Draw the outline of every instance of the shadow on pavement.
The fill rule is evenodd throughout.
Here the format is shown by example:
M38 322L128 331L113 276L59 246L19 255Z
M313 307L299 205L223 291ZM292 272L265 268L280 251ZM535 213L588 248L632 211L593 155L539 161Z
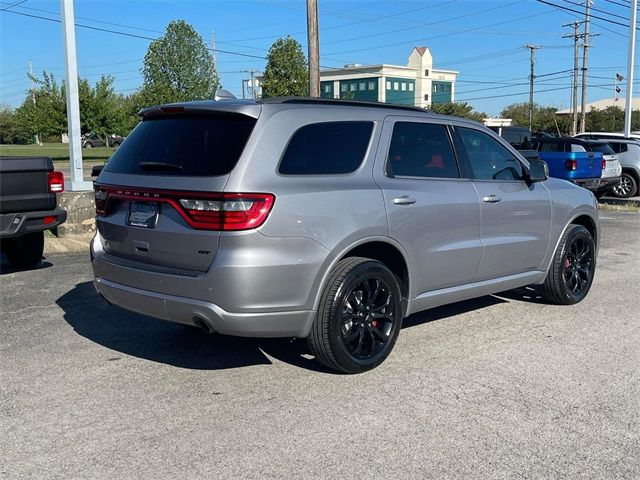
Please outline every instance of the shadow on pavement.
M96 293L91 282L83 282L59 298L56 302L63 310L65 319L79 335L113 350L129 355L174 366L191 369L215 370L268 364L272 363L269 356L294 366L320 372L335 373L323 367L310 355L304 340L248 338L242 338L220 335L206 335L198 329L151 318L110 305ZM403 329L509 301L495 296L486 296L420 312L404 319ZM524 296L514 293L512 298L503 293L503 297L523 300Z
M45 259L42 260L40 264L36 267L31 269L17 269L12 266L7 260L5 255L0 252L0 275L10 274L15 272L26 271L31 271L43 269L53 266L52 264Z
M90 281L79 284L55 301L64 310L64 318L78 334L108 348L129 355L183 368L211 370L234 368L272 363L267 355L289 364L315 371L327 371L308 354L304 340L239 338L221 335L207 335L198 329L151 318L110 305L96 293Z

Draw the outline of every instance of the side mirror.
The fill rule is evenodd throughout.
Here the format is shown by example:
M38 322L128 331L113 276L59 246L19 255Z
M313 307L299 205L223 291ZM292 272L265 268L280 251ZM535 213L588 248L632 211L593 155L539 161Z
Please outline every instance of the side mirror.
M533 159L529 161L529 170L528 179L530 183L545 181L549 176L549 172L547 163L545 161L537 159Z
M104 163L103 165L94 165L91 170L91 175L92 177L96 177L100 174L104 167Z

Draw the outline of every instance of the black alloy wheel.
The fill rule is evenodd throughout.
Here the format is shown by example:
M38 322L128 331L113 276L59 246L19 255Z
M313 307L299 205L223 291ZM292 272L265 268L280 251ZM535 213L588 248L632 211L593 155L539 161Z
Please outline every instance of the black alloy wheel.
M588 240L585 236L576 236L568 246L562 264L563 269L562 276L565 286L570 293L576 297L581 296L586 288L590 285L593 272L592 266L594 261L593 242Z
M596 251L594 239L589 231L584 226L573 224L567 228L561 239L553 259L543 286L543 294L545 299L551 303L563 305L569 305L577 303L584 299L590 290L594 278L596 263Z
M383 263L370 259L358 257L350 257L342 260L334 267L324 288L317 313L307 340L311 351L319 362L332 369L345 373L360 373L375 368L387 358L394 346L400 331L402 320L402 296L398 279Z
M345 348L352 357L359 360L368 359L376 356L382 351L389 340L395 323L398 319L394 318L391 289L384 281L377 278L365 278L356 285L345 298L343 302L341 318L341 338Z

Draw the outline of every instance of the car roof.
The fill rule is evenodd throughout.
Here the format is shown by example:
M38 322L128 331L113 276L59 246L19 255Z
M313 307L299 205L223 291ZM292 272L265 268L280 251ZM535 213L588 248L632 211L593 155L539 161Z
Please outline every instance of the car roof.
M258 100L230 99L179 102L148 107L140 110L137 116L144 118L162 114L168 114L180 112L216 112L238 113L258 118L263 108L283 110L299 107L310 106L340 109L348 108L369 109L378 114L382 113L390 114L394 113L419 117L437 119L442 122L453 121L478 126L483 126L481 123L464 118L439 114L415 106L391 104L376 102L305 97L271 97L266 99Z

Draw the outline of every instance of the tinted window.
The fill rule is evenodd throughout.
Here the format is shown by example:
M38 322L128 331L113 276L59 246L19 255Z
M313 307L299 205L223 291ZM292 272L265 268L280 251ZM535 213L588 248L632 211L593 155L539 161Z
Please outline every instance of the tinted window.
M538 151L547 152L563 152L564 150L564 143L560 142L540 142L537 149Z
M354 172L361 165L368 147L373 127L373 122L330 122L307 125L297 130L290 141L280 164L279 172L283 174L305 175L314 174L344 174Z
M497 141L481 131L465 128L458 128L463 145L464 145L471 171L472 178L476 179L495 180L519 180L523 178L523 170L522 166L516 157Z
M143 121L136 127L108 161L104 171L117 173L192 176L211 176L228 174L235 166L243 150L255 123L255 119L241 115L227 115L209 116L172 116L151 118Z
M527 130L509 130L505 129L502 133L502 137L515 148L520 149L527 149L531 148L530 136Z
M453 178L459 178L459 173L448 135L443 125L412 122L396 122L394 127L388 155L387 174L391 176L403 176Z
M606 155L612 155L615 153L611 147L608 144L604 143L589 143L591 144L587 144L587 150L589 151L598 152L602 153Z
M615 153L622 153L627 151L627 144L621 143L613 142L609 144L612 149Z

